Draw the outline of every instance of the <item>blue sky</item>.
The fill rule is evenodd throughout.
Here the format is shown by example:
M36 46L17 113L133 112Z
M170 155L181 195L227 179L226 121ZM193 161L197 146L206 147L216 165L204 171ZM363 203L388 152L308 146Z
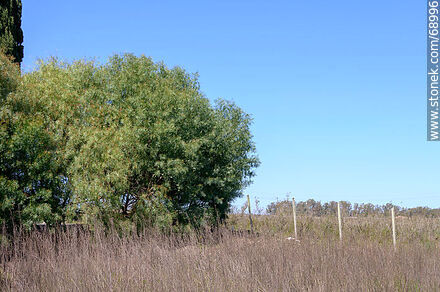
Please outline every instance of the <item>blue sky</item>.
M425 1L372 0L368 1L155 1L69 1L23 0L23 22L25 54L23 65L25 72L33 69L37 59L55 55L64 59L93 58L103 62L114 53L144 54L171 67L178 65L192 72L199 72L202 91L212 100L220 97L233 101L255 118L252 129L261 163L253 184L245 191L264 205L277 199L284 199L289 192L299 200L311 198L324 201L335 200L380 203L392 202L406 206L426 205L440 208L440 143L426 142L426 72ZM244 199L238 199L236 205L241 205Z

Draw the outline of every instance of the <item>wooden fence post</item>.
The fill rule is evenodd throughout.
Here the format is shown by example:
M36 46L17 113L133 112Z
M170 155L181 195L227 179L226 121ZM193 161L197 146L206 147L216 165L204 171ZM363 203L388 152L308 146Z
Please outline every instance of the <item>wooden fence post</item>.
M393 245L396 250L396 235L395 222L395 218L394 205L391 209L392 224L392 228L393 244Z
M342 240L342 224L341 215L340 206L340 202L338 202L337 205L337 213L338 217L339 233L339 238L341 242Z
M293 217L294 229L294 233L295 239L298 239L297 230L296 213L296 205L295 200L296 199L292 198Z
M249 215L249 219L250 223L251 233L253 233L253 223L251 213L251 208L250 199L249 195L247 195L248 207Z

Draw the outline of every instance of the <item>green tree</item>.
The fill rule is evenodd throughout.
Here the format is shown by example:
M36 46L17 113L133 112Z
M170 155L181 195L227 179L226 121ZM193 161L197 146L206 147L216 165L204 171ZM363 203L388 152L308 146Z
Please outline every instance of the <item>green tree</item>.
M41 127L41 135L46 133L45 148L53 161L53 167L47 169L54 177L61 178L60 195L63 199L53 204L63 207L70 202L65 209L68 215L87 221L99 219L106 223L134 222L139 225L149 224L167 226L178 223L197 225L216 222L225 218L231 203L250 181L259 162L255 154L255 148L250 131L251 118L233 103L219 100L213 106L200 90L196 75L187 74L182 68L169 69L161 63L154 63L150 58L126 55L112 57L108 63L101 65L81 61L68 64L53 60L41 63L37 70L22 76L22 86L9 99L8 110Z
M23 50L23 32L21 28L22 4L20 0L0 0L0 49L6 54L13 57L13 61L20 64L22 60L24 55Z
M179 68L169 69L162 64L155 64L149 58L127 55L113 57L108 64L98 69L96 84L105 85L91 90L100 112L88 115L87 121L79 128L81 139L73 148L79 149L71 168L72 179L78 204L95 211L85 213L104 215L111 211L111 216L138 217L147 217L151 214L151 203L160 200L172 215L167 217L173 222L199 224L202 218L208 217L212 221L224 219L232 200L241 195L241 191L248 183L259 160L253 155L255 149L249 129L250 117L233 104L219 100L213 108L200 91L197 76L192 76Z

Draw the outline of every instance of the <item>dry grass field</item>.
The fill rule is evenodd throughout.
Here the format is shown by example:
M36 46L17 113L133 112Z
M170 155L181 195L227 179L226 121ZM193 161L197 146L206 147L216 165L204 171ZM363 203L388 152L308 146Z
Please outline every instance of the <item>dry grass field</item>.
M195 233L167 235L152 231L145 231L142 235L119 236L115 233L70 231L58 233L35 232L26 236L17 236L12 244L3 243L1 248L0 291L440 291L440 228L439 219L418 218L397 218L398 244L395 251L392 244L389 218L344 218L344 241L339 241L337 233L337 221L333 218L298 217L299 241L285 239L293 233L290 218L286 216L254 216L255 228L258 234L231 232L233 226L235 230L248 228L247 216L231 215L226 229L206 233L202 236Z

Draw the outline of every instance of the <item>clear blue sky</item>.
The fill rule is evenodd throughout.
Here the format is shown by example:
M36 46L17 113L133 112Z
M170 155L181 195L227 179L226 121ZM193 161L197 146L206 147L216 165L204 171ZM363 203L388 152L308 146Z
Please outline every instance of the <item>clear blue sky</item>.
M23 66L25 71L32 70L37 59L54 55L68 60L95 57L101 62L114 53L130 52L147 55L172 67L178 65L192 72L199 72L202 91L212 100L220 97L234 101L254 118L253 133L261 163L253 184L245 191L265 204L283 198L290 192L299 200L311 198L324 201L335 200L380 203L392 202L406 206L426 205L440 208L440 143L426 141L426 72L425 1L372 0L368 1L205 1L69 1L23 0L23 22L25 55Z

